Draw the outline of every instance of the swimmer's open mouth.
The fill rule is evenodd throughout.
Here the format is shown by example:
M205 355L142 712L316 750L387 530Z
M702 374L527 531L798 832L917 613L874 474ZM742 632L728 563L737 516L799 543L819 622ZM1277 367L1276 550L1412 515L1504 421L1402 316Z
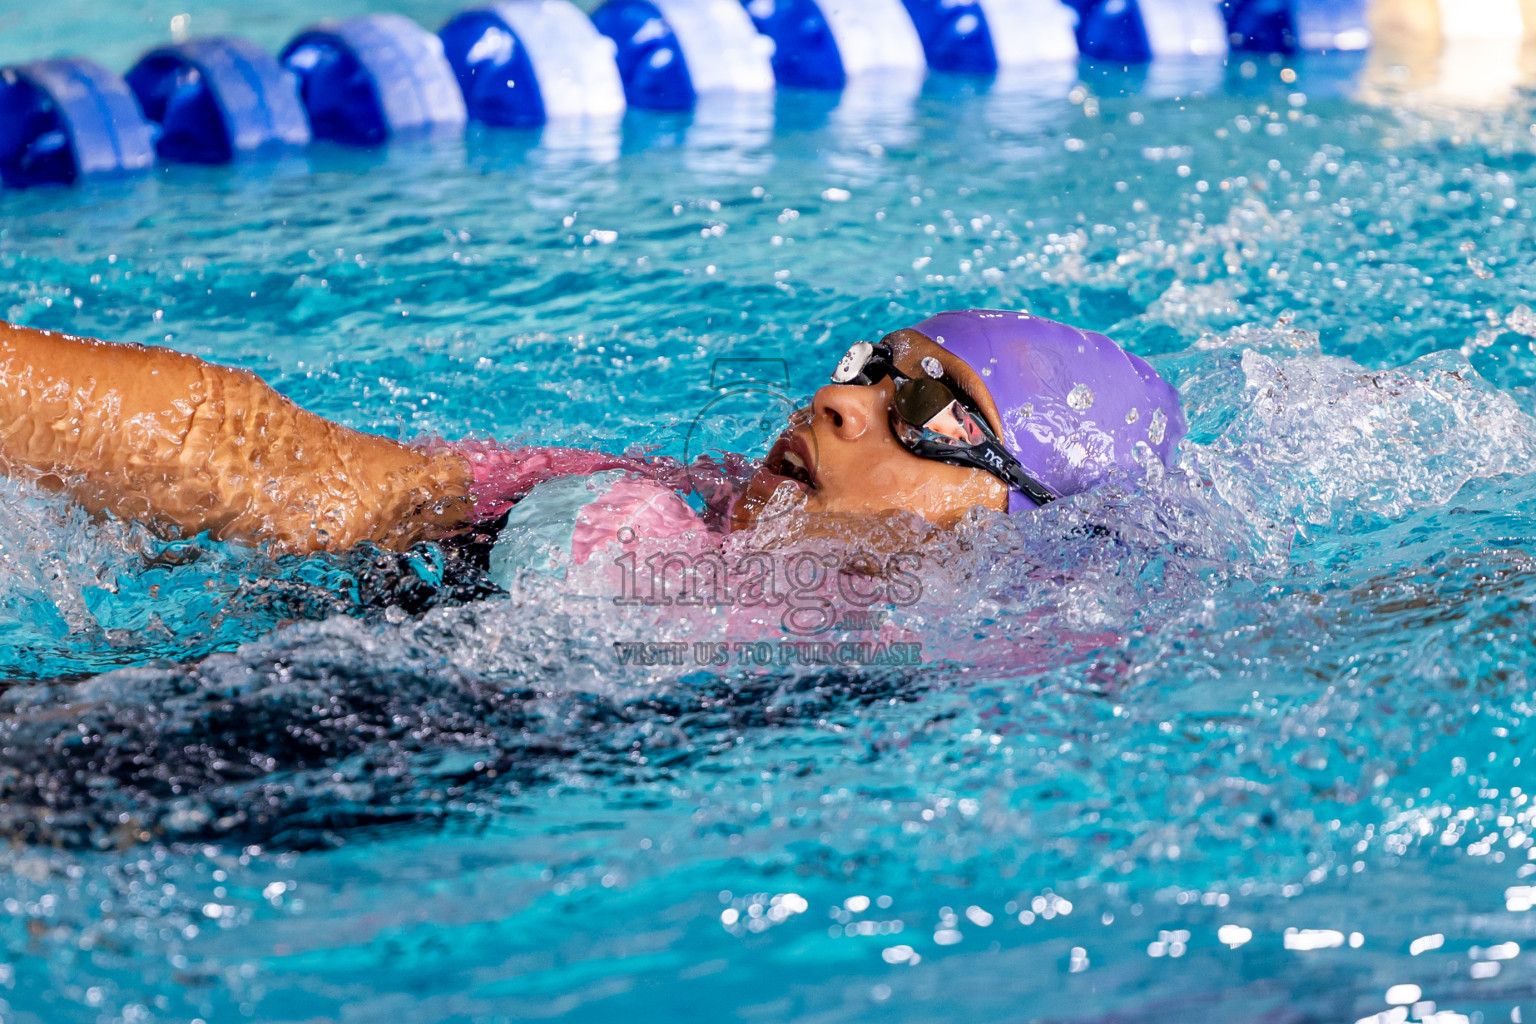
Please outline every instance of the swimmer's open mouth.
M781 436L775 443L764 460L763 467L768 473L788 480L807 490L816 489L815 470L815 460L805 439L797 432L792 431Z

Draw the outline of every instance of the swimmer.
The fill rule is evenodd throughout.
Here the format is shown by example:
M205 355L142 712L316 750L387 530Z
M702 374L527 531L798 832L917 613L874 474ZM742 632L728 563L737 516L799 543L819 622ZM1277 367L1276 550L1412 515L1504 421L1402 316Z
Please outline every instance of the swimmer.
M1090 489L1115 476L1142 474L1149 458L1171 466L1175 447L1187 429L1176 393L1147 363L1099 335L1018 311L967 310L945 313L849 349L807 407L796 412L760 467L728 495L717 525L706 524L676 492L688 474L672 463L557 448L507 448L484 442L405 444L345 427L300 408L249 371L220 366L168 349L98 341L0 323L0 468L98 512L146 522L168 537L207 536L293 554L345 550L367 542L395 552L533 515L522 501L562 480L603 478L579 493L568 539L579 557L632 532L689 531L689 536L754 529L771 502L795 499L804 521L856 528L861 521L913 514L940 528L952 526L977 507L1017 513Z

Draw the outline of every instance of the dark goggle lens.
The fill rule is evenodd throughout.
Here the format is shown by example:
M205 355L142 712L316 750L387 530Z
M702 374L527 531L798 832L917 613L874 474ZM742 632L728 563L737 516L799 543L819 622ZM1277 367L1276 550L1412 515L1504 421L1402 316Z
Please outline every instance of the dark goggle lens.
M988 435L979 418L954 397L948 388L936 381L909 381L897 389L893 410L895 417L907 430L897 432L908 440L921 439L956 448L975 448L987 443Z
M915 426L922 426L944 411L955 399L949 388L937 380L930 378L916 378L902 383L895 391L894 406L897 413L903 420Z

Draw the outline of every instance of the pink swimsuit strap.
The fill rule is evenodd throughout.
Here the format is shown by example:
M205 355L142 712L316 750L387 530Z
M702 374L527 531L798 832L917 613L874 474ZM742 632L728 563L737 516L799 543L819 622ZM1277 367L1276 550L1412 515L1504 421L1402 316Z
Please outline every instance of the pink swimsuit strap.
M474 503L473 518L477 523L493 519L504 513L537 484L562 477L586 475L609 470L625 470L649 477L657 477L657 470L642 459L571 448L530 446L509 447L496 442L466 439L448 445L469 461L472 475L471 497Z
M741 456L727 455L717 460L703 458L686 467L671 457L618 455L565 447L539 446L510 446L488 440L466 439L455 442L429 441L429 447L447 446L470 463L474 522L483 522L500 516L538 484L563 477L587 475L612 470L622 470L682 493L699 492L713 509L727 508L742 480L749 476L753 467Z

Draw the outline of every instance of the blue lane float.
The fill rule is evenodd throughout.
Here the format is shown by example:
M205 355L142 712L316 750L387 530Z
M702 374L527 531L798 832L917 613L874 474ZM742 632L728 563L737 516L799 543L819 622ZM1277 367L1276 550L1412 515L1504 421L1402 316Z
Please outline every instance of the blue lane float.
M207 38L158 48L145 55L124 77L146 117L158 127L155 146L162 159L176 162L225 163L237 155L307 145L311 139L309 124L299 98L296 77L265 51L241 39Z
M773 89L774 79L769 57L773 42L758 33L739 0L609 0L591 16L595 27L616 44L615 56L629 106L646 109L677 110L692 109L701 95L713 93L766 94Z
M617 117L625 111L624 91L614 56L615 47L570 0L507 0L456 14L439 32L447 58L457 77L471 119L498 126L535 127L554 119Z
M1311 53L1357 53L1367 50L1372 42L1366 0L1295 0L1294 16L1298 46L1301 51Z
M151 130L123 79L84 57L42 61L0 69L0 180L8 187L71 183L81 176L139 171L152 166L155 156Z
M440 39L402 15L376 14L317 26L301 33L282 50L280 61L298 76L301 97L315 137L358 146L378 145L395 134L415 130L462 126L468 120L463 96Z
M791 87L834 90L845 88L850 77L872 74L921 75L927 70L922 41L912 19L898 0L745 0L746 9L758 31L774 42L771 66L778 84Z
M1216 4L1210 0L1066 0L1080 15L1076 34L1082 55L1098 60L1124 64L1136 64L1175 58L1220 58L1228 52L1228 29Z
M928 63L935 70L966 74L990 74L1050 62L1074 61L1079 56L1073 12L1062 0L905 0L906 7L917 27Z
M1299 48L1292 0L1222 0L1222 13L1228 27L1231 46L1233 50L1288 54L1293 53Z
M1371 41L1366 8L1367 0L1223 0L1222 7L1233 49L1284 54L1354 52L1367 49Z

